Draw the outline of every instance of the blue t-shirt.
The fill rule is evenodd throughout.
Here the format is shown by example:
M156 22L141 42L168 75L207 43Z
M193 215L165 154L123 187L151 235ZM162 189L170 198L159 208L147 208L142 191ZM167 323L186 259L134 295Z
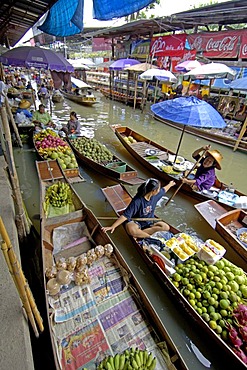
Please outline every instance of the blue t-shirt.
M128 222L133 218L153 218L155 209L157 203L162 197L166 193L164 188L162 187L157 195L152 196L150 200L149 201L144 198L144 197L136 195L131 202L124 212L123 215L127 218ZM139 222L141 226L144 226L148 223L145 221L137 221Z

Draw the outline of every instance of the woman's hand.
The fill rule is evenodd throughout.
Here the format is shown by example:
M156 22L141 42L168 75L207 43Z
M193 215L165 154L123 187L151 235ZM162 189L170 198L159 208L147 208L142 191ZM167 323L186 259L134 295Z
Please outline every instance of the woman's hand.
M209 144L205 146L203 146L203 150L207 151L208 150L211 148L211 145Z
M115 230L115 227L111 226L108 227L102 227L101 229L105 234L107 231L111 231L112 234Z

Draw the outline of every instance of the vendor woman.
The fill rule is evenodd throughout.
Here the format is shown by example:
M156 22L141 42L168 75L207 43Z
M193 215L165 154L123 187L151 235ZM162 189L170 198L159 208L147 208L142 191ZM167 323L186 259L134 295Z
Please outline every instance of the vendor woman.
M182 182L191 186L193 190L198 191L207 190L211 188L214 184L216 179L215 169L221 170L221 160L224 158L218 150L209 150L212 146L208 145L198 149L193 152L192 157L198 161L200 157L202 151L206 151L205 154L198 164L200 164L193 179L189 179L185 177L182 178Z

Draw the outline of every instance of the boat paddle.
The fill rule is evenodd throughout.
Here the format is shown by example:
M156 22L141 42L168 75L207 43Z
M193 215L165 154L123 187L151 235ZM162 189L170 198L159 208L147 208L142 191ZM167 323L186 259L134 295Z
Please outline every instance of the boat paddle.
M131 218L132 221L163 221L162 219L158 218ZM116 220L120 217L112 217L104 216L100 216L96 218L99 220Z
M188 172L186 176L184 177L187 178L188 178L188 177L191 173L197 166L197 165L201 160L207 151L209 149L205 149L202 154L197 161L193 166ZM170 198L168 200L165 205L166 207L170 202L175 196L183 185L183 182L181 182L181 183Z

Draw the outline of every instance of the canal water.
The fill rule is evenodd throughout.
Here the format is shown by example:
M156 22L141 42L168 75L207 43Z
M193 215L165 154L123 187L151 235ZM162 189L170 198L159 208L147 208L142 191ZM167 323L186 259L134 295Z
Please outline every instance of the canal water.
M224 355L190 319L186 314L166 292L163 287L148 269L126 235L121 225L110 237L122 253L133 273L139 281L184 359L189 369L193 370L210 369L214 370L231 369L231 365L228 357ZM137 170L140 177L147 178L153 175L149 172L130 156L126 150L118 140L110 126L118 124L130 127L136 131L170 149L176 151L181 132L153 119L147 105L143 112L139 110L114 101L108 100L96 91L98 102L94 107L86 107L67 100L61 103L52 104L52 118L59 126L68 122L70 111L75 111L80 119L82 133L88 137L94 137L109 148L114 153ZM196 233L203 239L211 238L218 241L227 248L227 257L240 266L246 268L240 257L226 245L224 241L202 218L194 207L196 201L178 192L174 200L165 206L166 198L158 205L156 214L181 230ZM39 233L39 185L34 161L38 159L34 150L26 145L23 149L15 148L15 158L24 200L31 220L35 228ZM101 188L116 184L112 180L103 177L90 168L80 167L80 171L86 182L74 184L76 190L86 205L93 211L96 216L115 216L110 205L104 199ZM221 181L228 183L233 182L234 186L243 192L247 193L246 167L246 154L225 147L211 142L213 149L219 149L223 155L222 171L218 171L217 175ZM207 141L185 133L182 142L179 154L189 159L194 150L209 143ZM126 186L133 196L136 191L136 186ZM113 221L102 221L103 226L110 225ZM173 193L172 188L168 193L169 198ZM46 368L52 369L47 363ZM47 106L48 111L51 106Z

